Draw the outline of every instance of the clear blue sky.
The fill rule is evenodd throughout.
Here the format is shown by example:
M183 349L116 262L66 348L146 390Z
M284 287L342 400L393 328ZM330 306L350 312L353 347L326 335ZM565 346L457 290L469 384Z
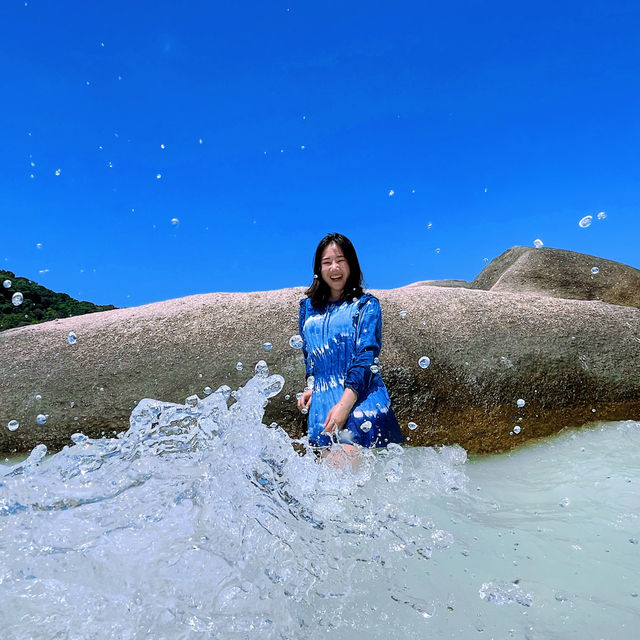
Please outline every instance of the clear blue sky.
M129 306L202 292L264 290L309 284L313 249L325 233L338 230L353 239L370 288L392 288L423 279L474 278L489 260L514 245L531 245L537 237L547 246L588 253L640 267L640 45L640 2L611 0L552 2L313 0L90 1L2 0L0 7L0 76L2 80L0 166L0 266L58 291L101 304ZM584 215L595 216L589 229L577 226Z

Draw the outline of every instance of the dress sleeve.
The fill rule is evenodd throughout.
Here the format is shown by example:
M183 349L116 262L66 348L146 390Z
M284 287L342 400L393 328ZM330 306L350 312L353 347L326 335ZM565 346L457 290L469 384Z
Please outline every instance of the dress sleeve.
M306 318L307 302L307 298L303 298L300 302L299 317L298 325L299 333L303 341L302 349L305 365L305 377L308 378L312 373L312 368L308 354L308 349L304 334L304 323Z
M356 345L353 359L347 371L345 379L345 387L351 388L360 399L370 386L373 374L369 368L374 364L374 360L379 354L382 344L382 314L379 302L376 297L371 297L360 309L356 329Z

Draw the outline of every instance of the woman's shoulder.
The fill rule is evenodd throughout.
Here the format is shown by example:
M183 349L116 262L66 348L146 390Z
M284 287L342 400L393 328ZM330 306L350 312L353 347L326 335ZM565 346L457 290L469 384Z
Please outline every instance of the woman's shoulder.
M357 304L360 309L367 305L380 307L380 303L378 298L369 292L366 292L358 299Z

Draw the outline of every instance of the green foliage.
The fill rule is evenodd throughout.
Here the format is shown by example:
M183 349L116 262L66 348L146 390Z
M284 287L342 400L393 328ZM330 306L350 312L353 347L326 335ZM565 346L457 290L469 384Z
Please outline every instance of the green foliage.
M114 305L96 305L90 302L76 300L65 294L52 291L25 278L17 277L10 271L0 270L0 331L21 326L40 323L56 319L115 309ZM20 306L13 306L12 297L15 292L22 292L24 299ZM5 288L2 284L6 279L11 280L12 284L11 288Z

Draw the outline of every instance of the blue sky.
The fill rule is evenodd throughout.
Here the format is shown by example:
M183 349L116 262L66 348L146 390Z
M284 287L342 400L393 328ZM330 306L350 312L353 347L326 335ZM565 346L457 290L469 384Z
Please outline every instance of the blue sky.
M547 246L593 254L640 267L639 162L640 114L640 4L633 1L554 2L300 1L83 1L5 0L0 4L1 119L3 131L0 155L1 267L83 300L129 306L202 292L276 289L310 283L312 251L325 232L340 231L353 239L370 288L390 288L425 279L473 279L489 260L514 245L531 245L537 237ZM595 218L586 230L577 223L586 214Z

